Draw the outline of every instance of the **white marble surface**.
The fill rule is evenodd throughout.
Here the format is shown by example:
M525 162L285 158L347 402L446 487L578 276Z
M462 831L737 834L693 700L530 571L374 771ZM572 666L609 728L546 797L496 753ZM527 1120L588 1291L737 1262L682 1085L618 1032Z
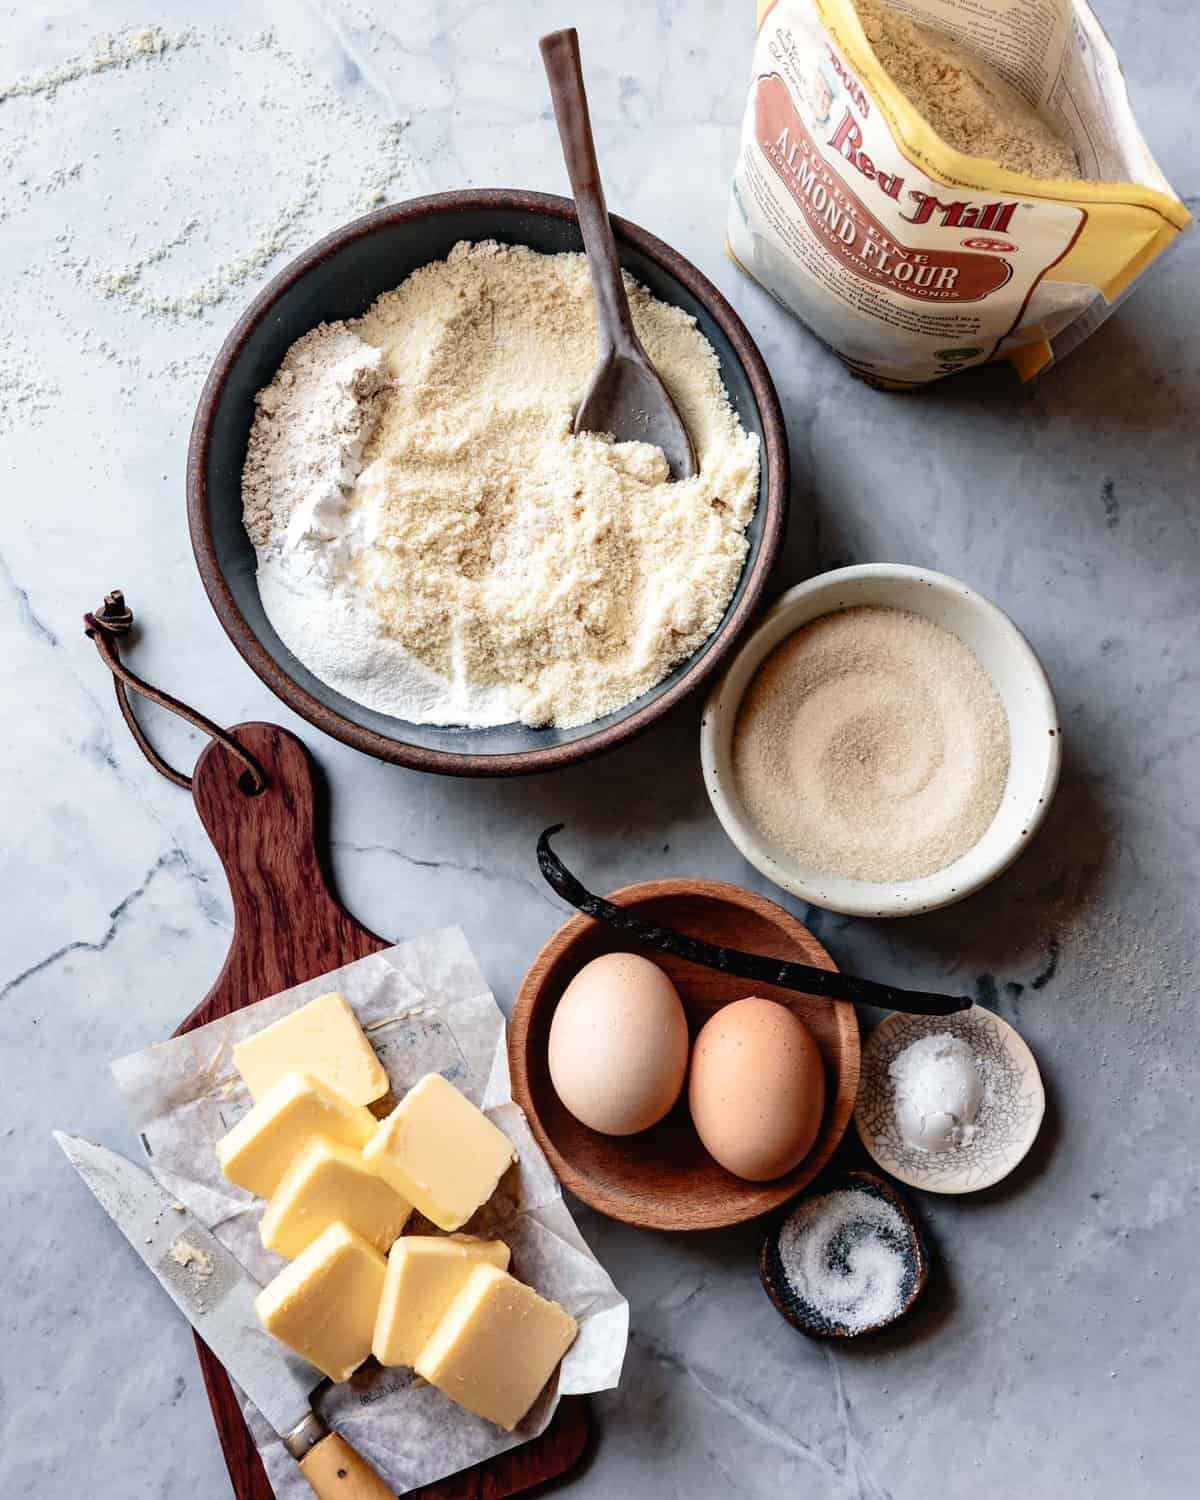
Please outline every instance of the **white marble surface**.
M533 870L534 834L553 817L571 824L570 848L599 886L665 873L713 875L764 888L719 833L699 782L694 702L636 745L579 772L511 784L444 781L368 763L290 717L233 653L205 601L190 554L182 511L185 440L203 371L241 302L289 254L372 198L476 184L563 188L535 44L539 32L572 19L581 25L610 203L680 247L731 296L768 356L789 418L795 474L794 516L779 587L833 563L880 558L927 564L963 576L1013 613L1055 680L1067 735L1066 777L1047 829L1022 861L988 892L944 914L888 926L809 915L840 962L907 981L971 988L1019 1025L1042 1061L1052 1106L1039 1148L1019 1179L977 1199L919 1201L942 1262L923 1315L882 1343L834 1352L806 1342L779 1319L757 1286L755 1229L675 1241L583 1215L584 1230L632 1302L634 1336L621 1392L597 1402L599 1443L570 1493L941 1500L980 1495L1180 1498L1194 1489L1200 1439L1190 1408L1197 1370L1195 994L1200 533L1197 528L1199 239L1194 239L1075 357L1030 394L996 371L903 399L859 386L723 259L720 228L751 49L751 0L557 5L421 0L390 6L57 1L5 9L0 86L90 53L97 35L150 25L194 33L175 50L0 102L0 452L6 481L0 549L8 714L3 746L3 976L0 980L4 1297L0 1321L0 1495L195 1498L229 1493L187 1331L86 1195L49 1139L57 1124L133 1150L106 1061L168 1032L212 982L230 931L225 882L186 796L153 775L128 739L79 615L121 584L148 628L136 664L225 721L276 717L299 731L330 774L335 871L349 905L374 929L398 937L461 921L503 1003L561 914ZM1188 4L1100 0L1149 141L1182 194L1198 193L1194 69L1200 13ZM153 727L182 760L199 742L155 717Z

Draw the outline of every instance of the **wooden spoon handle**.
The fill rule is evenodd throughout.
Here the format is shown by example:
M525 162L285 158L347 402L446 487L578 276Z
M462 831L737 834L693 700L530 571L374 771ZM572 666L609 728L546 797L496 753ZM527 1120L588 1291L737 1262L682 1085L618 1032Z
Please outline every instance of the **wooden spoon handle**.
M331 1433L307 1453L300 1463L301 1471L320 1500L395 1500L395 1493L369 1464L338 1433Z
M603 193L582 73L577 30L570 28L545 35L539 43L549 83L560 141L569 176L592 279L602 349L622 351L639 348L622 279L620 263Z

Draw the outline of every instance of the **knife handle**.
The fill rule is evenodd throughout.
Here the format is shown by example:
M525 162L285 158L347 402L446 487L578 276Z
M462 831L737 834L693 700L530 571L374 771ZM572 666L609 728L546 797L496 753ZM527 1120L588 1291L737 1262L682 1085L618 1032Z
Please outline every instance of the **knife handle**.
M395 1500L395 1493L366 1461L338 1433L331 1433L312 1448L299 1463L300 1468L319 1500Z

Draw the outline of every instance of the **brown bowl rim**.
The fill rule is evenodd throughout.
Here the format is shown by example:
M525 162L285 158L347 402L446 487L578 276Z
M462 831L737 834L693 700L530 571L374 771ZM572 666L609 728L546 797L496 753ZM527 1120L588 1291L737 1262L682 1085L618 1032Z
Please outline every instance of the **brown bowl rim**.
M517 993L509 1023L508 1050L513 1097L524 1113L534 1137L564 1187L589 1206L609 1217L637 1227L675 1232L715 1229L755 1220L789 1202L818 1176L840 1145L852 1118L861 1064L861 1040L855 1007L847 1001L831 1001L837 1019L840 1049L837 1082L828 1124L815 1147L794 1170L778 1180L761 1184L743 1183L747 1191L740 1207L730 1212L689 1213L687 1225L678 1223L668 1204L659 1211L630 1214L623 1199L610 1197L558 1150L542 1123L532 1097L527 1063L530 1024L541 987L532 975L555 961L584 933L602 924L580 913L560 926L534 957ZM624 886L605 898L620 907L687 894L725 900L777 924L802 930L818 951L820 967L838 968L827 951L800 919L769 898L729 883L697 878L668 878Z
M377 759L427 772L482 777L533 774L583 762L641 733L721 668L758 605L781 544L790 486L786 425L775 388L763 357L741 319L718 289L689 260L641 227L613 214L614 232L681 282L708 309L729 340L745 370L761 416L767 483L760 544L748 567L743 593L701 659L693 661L674 684L624 721L568 744L491 756L427 749L362 727L321 702L278 666L240 611L221 571L209 526L205 477L213 416L223 387L249 336L281 294L328 255L383 225L465 209L499 209L538 212L569 220L577 218L572 200L555 195L515 189L464 189L416 197L375 211L332 231L290 262L261 290L237 320L221 346L202 389L189 440L186 477L188 523L195 559L206 593L225 632L246 663L277 697L319 730Z

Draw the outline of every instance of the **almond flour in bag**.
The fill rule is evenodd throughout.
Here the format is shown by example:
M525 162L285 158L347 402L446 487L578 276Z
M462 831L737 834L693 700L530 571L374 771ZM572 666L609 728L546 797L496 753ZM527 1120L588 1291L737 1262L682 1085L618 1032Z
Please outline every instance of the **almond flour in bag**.
M1190 215L1160 172L1136 126L1115 54L1085 0L937 0L770 0L759 0L759 35L729 214L728 247L733 258L862 376L889 387L913 387L992 359L1008 359L1027 380L1079 343L1105 319L1145 269L1191 225Z

